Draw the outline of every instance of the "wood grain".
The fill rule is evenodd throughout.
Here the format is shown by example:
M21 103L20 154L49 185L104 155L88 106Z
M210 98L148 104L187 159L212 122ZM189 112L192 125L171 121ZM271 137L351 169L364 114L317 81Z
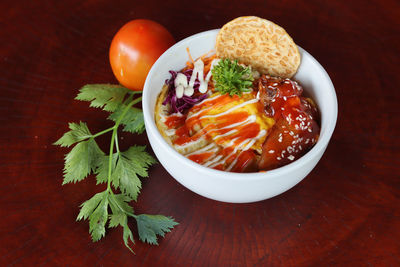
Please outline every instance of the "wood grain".
M0 188L0 266L400 266L400 261L400 118L399 106L400 98L400 57L400 3L394 0L374 1L209 1L180 2L176 1L2 1L0 24L0 123L0 173L2 184ZM111 229L103 240L91 243L87 222L75 222L79 204L104 188L95 185L93 176L78 184L61 186L64 150L50 145L67 130L67 123L83 120L95 131L107 128L106 114L73 100L79 88L88 83L116 82L108 63L108 47L115 32L127 21L137 18L153 19L164 25L178 41L197 32L220 27L231 19L243 15L257 15L275 22L285 28L297 43L317 58L330 74L336 89L339 105L338 123L330 144L321 161L305 180L289 191L272 199L252 204L227 204L203 198L182 187L159 165L152 168L135 208L138 212L167 214L176 218L181 223L155 247L137 241L134 247L136 255L132 255L123 245L121 229ZM133 143L149 145L145 136L123 135L120 145L125 148ZM106 146L107 139L100 139L100 146Z

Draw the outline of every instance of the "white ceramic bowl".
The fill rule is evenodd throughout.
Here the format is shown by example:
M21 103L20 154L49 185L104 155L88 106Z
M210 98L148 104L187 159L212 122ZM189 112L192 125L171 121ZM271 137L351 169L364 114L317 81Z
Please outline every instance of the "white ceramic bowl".
M300 68L294 77L312 97L316 102L319 108L321 116L321 130L319 139L315 146L301 158L285 166L265 172L255 173L233 173L216 170L202 166L186 158L173 149L163 138L157 129L154 118L154 110L157 97L166 79L170 77L169 70L181 70L188 59L186 48L190 48L191 55L196 58L214 49L216 36L219 29L202 32L189 37L177 43L162 54L152 67L147 77L144 87L142 104L147 135L153 150L162 165L178 182L192 191L211 199L227 202L238 203L254 202L270 198L282 193L294 186L310 173L322 156L334 131L337 117L337 98L332 82L323 67L308 53L299 47L302 58Z

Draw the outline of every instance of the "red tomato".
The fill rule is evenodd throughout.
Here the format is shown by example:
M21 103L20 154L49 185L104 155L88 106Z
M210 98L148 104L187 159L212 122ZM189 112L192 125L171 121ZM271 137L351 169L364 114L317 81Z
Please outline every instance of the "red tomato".
M131 21L126 24L117 32L112 41L109 52L110 63L114 74L118 81L124 86L132 90L141 91L143 87L147 75L151 67L161 54L171 46L175 42L168 30L161 25L151 20L139 19Z

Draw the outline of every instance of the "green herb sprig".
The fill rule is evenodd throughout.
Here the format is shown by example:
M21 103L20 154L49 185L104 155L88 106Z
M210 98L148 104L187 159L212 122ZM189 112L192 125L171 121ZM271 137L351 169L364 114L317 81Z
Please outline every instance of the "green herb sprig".
M221 59L218 64L213 67L212 71L213 79L215 86L215 90L223 94L228 94L232 97L235 93L240 96L244 92L249 92L253 81L252 73L250 68L239 65L237 60L232 61L229 59Z
M142 185L139 177L148 177L148 168L157 161L146 152L144 146L133 146L125 151L120 150L117 137L119 125L123 126L122 131L134 133L141 133L145 130L142 110L133 106L141 101L141 96L135 97L142 92L132 91L119 85L99 84L91 84L81 88L75 100L89 101L91 106L110 112L109 119L115 122L114 126L94 134L89 131L86 122L69 123L69 131L53 144L65 147L75 145L65 157L64 175L63 184L74 183L81 181L91 174L96 174L97 184L106 183L107 187L105 191L96 194L82 204L77 221L89 219L89 232L94 242L105 236L107 222L110 229L119 225L123 227L123 240L126 247L133 252L129 244L129 240L134 244L133 234L128 225L128 218L133 217L136 221L140 241L158 245L157 236L163 236L178 224L173 218L161 215L135 214L133 208L129 204L132 200L136 201ZM108 155L102 151L96 143L95 138L111 131L110 149Z

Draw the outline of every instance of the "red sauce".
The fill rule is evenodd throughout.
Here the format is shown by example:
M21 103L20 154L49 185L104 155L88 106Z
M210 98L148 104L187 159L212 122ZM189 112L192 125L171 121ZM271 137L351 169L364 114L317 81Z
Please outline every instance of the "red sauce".
M192 114L195 114L198 112L200 113L194 116L192 115L185 122L188 128L193 128L195 124L199 122L199 118L204 115L208 112L208 108L212 108L214 109L219 108L233 101L238 101L239 97L236 95L232 97L226 94L227 95L222 95L210 100L205 101L197 105L193 106L191 110L190 110Z
M188 156L188 158L197 163L199 163L201 164L206 162L214 153L210 152L205 152L203 153L195 154Z
M189 142L198 140L201 136L198 135L190 136L188 128L187 129L186 125L182 125L182 126L177 129L176 128L176 133L175 133L178 138L174 141L174 144L179 145L183 145Z
M164 122L166 126L170 129L175 129L179 126L183 125L185 123L186 117L187 116L177 115L171 115L167 117L165 122Z
M249 138L254 138L259 134L260 128L257 123L248 123L244 125L240 125L233 127L228 126L245 121L250 117L247 111L235 111L219 116L213 120L207 118L203 118L209 110L203 110L206 108L211 106L215 108L225 105L231 102L239 101L239 97L236 95L232 97L228 95L222 95L213 99L194 106L190 112L192 114L202 110L200 113L192 117L172 115L167 118L165 124L171 129L176 129L176 136L179 136L173 143L177 145L183 145L187 143L195 141L202 137L210 140L218 136L220 136L214 140L217 144L222 144L235 138L239 138L233 143L238 144ZM236 129L236 133L225 136L221 136L229 132ZM198 127L204 127L199 132L194 130L197 124ZM190 135L191 132L197 132L193 135Z
M238 111L240 112L234 112L223 115L218 117L218 127L221 128L234 124L240 122L244 121L247 119L248 119L249 114L247 112L243 111Z
M242 152L241 152L238 157L237 161L234 167L231 171L236 172L251 171L256 171L256 156L253 150L247 150Z
M195 113L202 109L209 107L218 107L223 106L232 101L236 101L239 100L239 96L236 95L232 96L232 97L227 94L216 97L217 98L211 99L210 99L192 107L191 111L194 113Z

